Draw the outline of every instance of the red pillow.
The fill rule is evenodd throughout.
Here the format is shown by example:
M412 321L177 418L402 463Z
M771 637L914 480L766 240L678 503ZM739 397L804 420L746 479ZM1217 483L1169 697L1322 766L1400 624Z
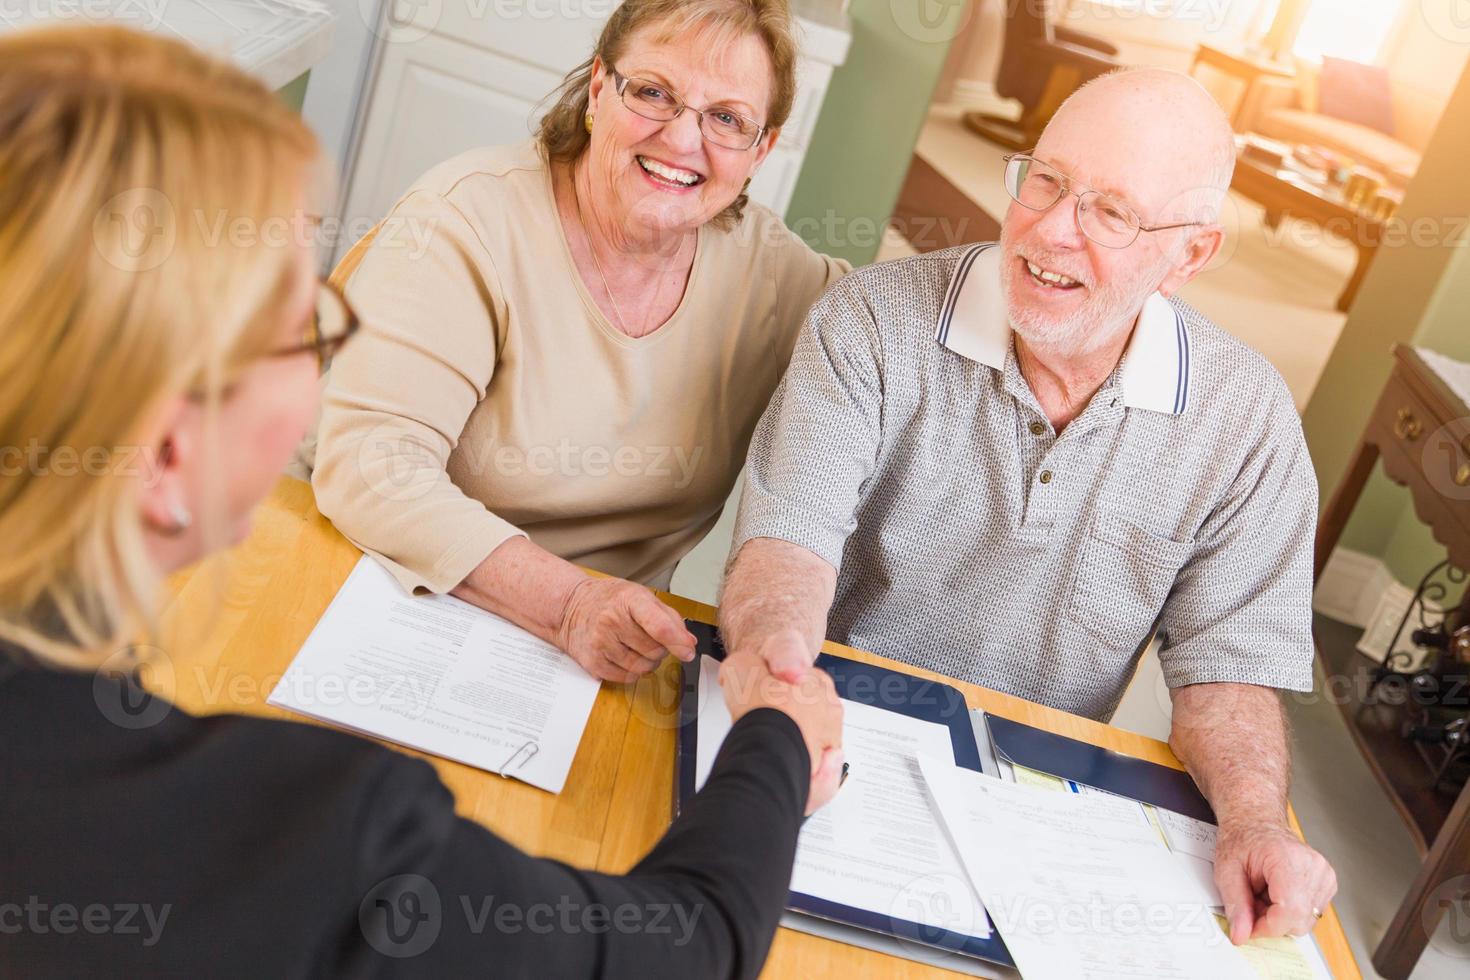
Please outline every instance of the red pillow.
M1387 68L1363 64L1332 57L1323 57L1320 76L1318 112L1375 129L1391 136L1395 133L1389 76Z

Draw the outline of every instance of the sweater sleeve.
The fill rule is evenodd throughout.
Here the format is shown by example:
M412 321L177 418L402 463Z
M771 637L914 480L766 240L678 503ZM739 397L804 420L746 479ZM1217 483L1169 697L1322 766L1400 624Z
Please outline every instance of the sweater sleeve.
M626 876L605 875L526 855L478 825L453 816L451 797L426 764L397 761L374 797L374 815L365 836L358 920L349 926L340 968L381 977L481 974L499 976L686 978L755 978L764 963L785 901L810 778L807 752L796 723L779 711L761 708L741 718L724 743L705 786L656 845Z
M486 249L461 211L440 196L420 191L407 196L384 222L346 292L364 321L361 332L335 359L324 390L312 482L320 509L352 542L378 559L407 590L449 591L504 541L523 532L463 492L446 470L469 416L485 396L496 366L507 315L503 291Z

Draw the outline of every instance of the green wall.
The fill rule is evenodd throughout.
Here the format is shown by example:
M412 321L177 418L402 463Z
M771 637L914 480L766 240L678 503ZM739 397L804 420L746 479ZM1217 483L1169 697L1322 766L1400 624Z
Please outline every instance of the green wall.
M814 247L859 265L871 262L879 249L883 230L895 204L951 41L973 13L969 0L852 0L849 11L853 33L848 58L835 72L786 216L787 224Z
M299 113L304 103L310 72L303 73L277 91L277 95L290 107Z
M1380 248L1319 382L1303 412L1303 422L1325 504L1343 474L1352 451L1393 365L1390 349L1395 342L1428 347L1459 359L1470 360L1470 232L1464 225L1470 210L1470 182L1465 179L1464 161L1470 158L1470 75L1461 76L1397 217L1410 243ZM1412 585L1444 552L1414 516L1407 490L1391 483L1378 470L1370 480L1339 544L1383 558L1397 579Z

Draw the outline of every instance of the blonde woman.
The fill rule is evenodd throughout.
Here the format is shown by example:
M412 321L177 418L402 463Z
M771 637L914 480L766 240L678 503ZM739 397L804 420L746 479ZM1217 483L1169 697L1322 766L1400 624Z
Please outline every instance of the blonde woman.
M315 727L228 715L194 718L95 668L144 630L161 576L245 535L252 507L267 493L315 412L318 368L351 333L351 310L313 278L310 248L272 235L211 237L205 216L228 215L234 228L290 227L317 152L307 129L256 81L176 44L109 27L14 32L0 39L0 524L0 893L0 976L635 976L756 976L784 901L801 816L835 792L841 714L829 682L794 691L757 671L726 688L736 723L702 795L626 878L596 874L529 857L454 812L452 798L427 765L365 740ZM523 913L524 929L480 928L461 909L488 896ZM433 933L417 931L433 898L441 902ZM659 926L631 919L662 909Z
M796 50L786 0L627 0L612 14L590 59L568 76L533 143L472 151L432 169L401 198L346 288L364 318L363 338L335 365L327 385L312 478L320 508L356 544L380 558L406 588L459 595L557 644L595 676L624 682L650 670L669 652L692 658L694 638L646 586L667 587L675 564L712 528L739 472L756 422L780 378L809 305L847 266L810 250L768 210L747 201L744 190L775 144L794 100ZM423 254L405 242L428 235ZM590 578L578 565L617 577Z

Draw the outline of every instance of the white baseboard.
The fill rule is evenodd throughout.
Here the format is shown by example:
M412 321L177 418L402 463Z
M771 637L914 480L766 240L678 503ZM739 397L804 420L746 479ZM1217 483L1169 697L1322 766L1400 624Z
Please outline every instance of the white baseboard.
M1381 559L1355 550L1339 547L1333 551L1314 591L1313 608L1318 613L1361 628L1368 626L1380 598L1395 580Z

